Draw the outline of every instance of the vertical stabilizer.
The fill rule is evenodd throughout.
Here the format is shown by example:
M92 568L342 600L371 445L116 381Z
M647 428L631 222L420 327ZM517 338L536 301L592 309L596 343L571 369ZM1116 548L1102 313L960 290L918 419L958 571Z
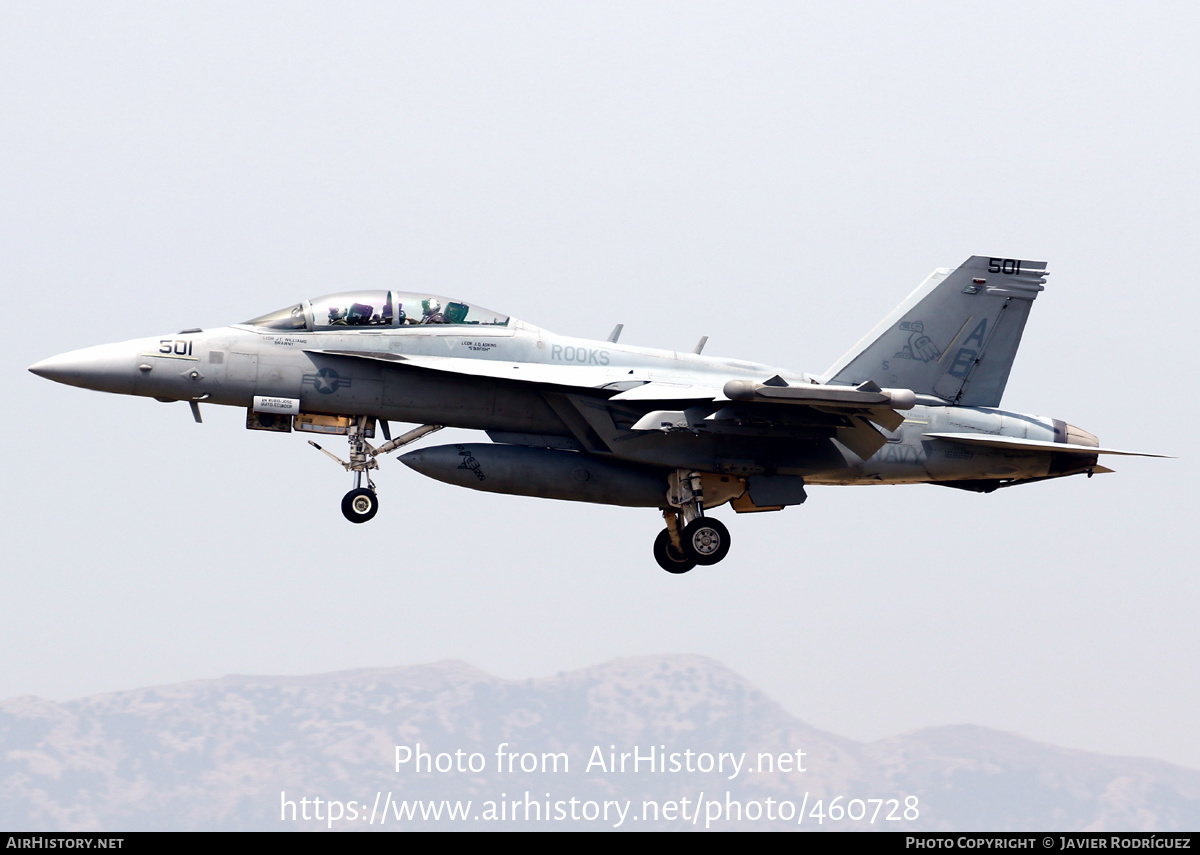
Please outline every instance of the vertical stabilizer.
M1014 259L973 256L957 269L937 269L911 295L827 372L829 384L856 385L870 380L889 388L908 388L919 394L933 395L961 406L995 407L999 405L1033 300L1044 287L1046 263Z

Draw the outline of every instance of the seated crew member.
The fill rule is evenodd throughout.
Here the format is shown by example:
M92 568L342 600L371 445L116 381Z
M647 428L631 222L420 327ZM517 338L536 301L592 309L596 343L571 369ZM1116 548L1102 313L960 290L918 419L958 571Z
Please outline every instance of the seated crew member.
M441 324L445 323L445 317L441 310L440 302L435 298L428 298L422 301L423 316L420 322L422 325L429 324Z

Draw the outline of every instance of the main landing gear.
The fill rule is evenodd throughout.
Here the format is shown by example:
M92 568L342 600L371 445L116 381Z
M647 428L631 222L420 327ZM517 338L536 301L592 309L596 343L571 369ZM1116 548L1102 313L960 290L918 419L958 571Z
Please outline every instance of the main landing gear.
M375 485L370 476L369 471L378 467L377 457L391 452L440 429L442 425L425 425L414 429L393 440L389 437L387 442L375 449L365 438L369 417L357 416L347 432L350 448L350 462L345 462L310 439L308 443L354 474L354 488L344 496L341 505L343 515L352 523L364 523L375 517L379 507ZM388 431L385 422L381 422L386 437ZM365 475L367 486L361 486Z
M730 547L730 536L727 528L718 520L704 516L704 502L700 472L678 470L672 478L667 498L672 507L663 510L666 527L656 538L653 549L655 559L665 571L675 574L685 573L697 566L715 565L726 556Z

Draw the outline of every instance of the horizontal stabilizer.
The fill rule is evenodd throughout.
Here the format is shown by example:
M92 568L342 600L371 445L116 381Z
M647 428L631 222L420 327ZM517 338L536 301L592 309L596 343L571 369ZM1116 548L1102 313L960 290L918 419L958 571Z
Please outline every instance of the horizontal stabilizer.
M925 433L923 439L942 439L972 445L1007 450L1038 450L1085 455L1103 454L1160 458L1170 458L1168 455L1135 452L1089 446L985 434L963 433Z

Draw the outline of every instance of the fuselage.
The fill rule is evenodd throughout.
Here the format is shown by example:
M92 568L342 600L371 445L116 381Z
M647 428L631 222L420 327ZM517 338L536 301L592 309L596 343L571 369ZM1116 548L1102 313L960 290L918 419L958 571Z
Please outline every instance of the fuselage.
M613 396L649 383L656 388L719 388L730 379L764 380L774 375L793 385L817 382L813 376L752 362L560 336L511 318L503 325L424 325L283 330L249 324L184 332L83 349L47 359L30 368L34 373L74 386L159 399L252 408L257 397L290 399L307 413L373 416L391 421L433 424L488 431L496 441L574 449L663 469L688 468L741 475L767 473L801 476L810 484L866 484L1038 479L1081 470L1094 460L1056 460L1053 451L974 448L925 436L931 433L969 433L1066 443L1068 425L1058 420L996 409L917 404L875 453L864 460L835 441L832 427L812 426L787 429L738 422L735 428L709 433L701 421L692 430L629 432L629 423L646 408ZM555 400L556 396L591 397L607 406L586 428L595 431L597 443L579 445L580 428Z

